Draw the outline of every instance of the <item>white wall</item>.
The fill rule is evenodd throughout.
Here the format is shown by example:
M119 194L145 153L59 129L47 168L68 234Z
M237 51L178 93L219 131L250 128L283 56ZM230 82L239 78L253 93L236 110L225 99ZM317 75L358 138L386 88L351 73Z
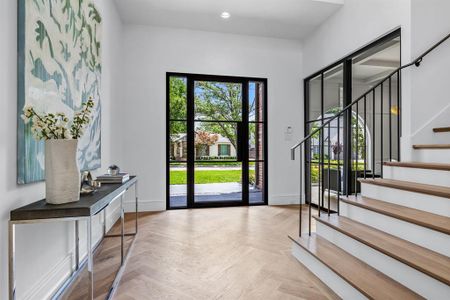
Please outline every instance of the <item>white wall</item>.
M0 211L1 228L0 235L0 299L7 299L8 287L8 245L7 222L9 218L9 211L20 206L36 201L44 197L44 183L39 183L20 186L16 184L16 149L17 79L17 0L1 0L0 5L0 100L1 107L0 112ZM73 224L50 223L52 224L20 226L17 230L17 299L43 299L68 272L72 263L73 245L71 240L73 228ZM119 60L121 25L120 19L111 0L96 0L103 19L103 51L102 106L102 168L110 163L111 136L110 131L110 119L111 103L117 95L115 90L117 86L113 82L118 71L117 64Z
M304 77L339 59L397 27L402 27L402 64L408 63L423 52L429 47L450 32L450 20L447 15L450 10L450 2L446 0L368 0L364 1L356 0L346 0L343 7L309 36L305 40L303 45ZM402 135L401 160L414 160L412 143L426 143L441 142L431 132L432 126L443 126L450 123L447 121L450 115L450 110L448 106L450 102L447 89L450 73L450 42L445 43L426 58L420 68L412 68L402 71Z
M375 40L379 37L401 26L402 42L402 63L410 62L411 58L411 0L346 0L344 6L328 20L324 23L309 36L304 40L304 75L305 77L345 56L350 53ZM402 112L404 116L410 115L411 109L409 71L404 71L402 81ZM404 136L409 136L411 131L410 118L402 118L402 128ZM402 158L409 156L411 151L406 147L402 147Z
M411 77L411 91L412 113L414 121L412 125L413 143L450 143L449 135L445 134L432 134L432 128L442 126L450 126L450 98L448 85L450 81L450 40L448 40L424 59L420 68L412 70ZM444 0L412 0L412 53L413 57L420 55L424 50L428 48L446 35L450 33L450 19L448 13L450 10L450 1Z
M123 75L121 101L114 104L115 136L117 143L117 164L140 176L140 207L147 210L164 209L166 195L165 168L166 72L179 72L222 75L261 77L268 78L268 100L269 190L269 204L298 202L299 176L298 165L290 161L289 148L301 135L303 119L301 97L302 90L301 77L301 42L295 41L185 30L132 25L126 25L124 29ZM283 133L286 126L293 126L295 131L293 141L285 141Z

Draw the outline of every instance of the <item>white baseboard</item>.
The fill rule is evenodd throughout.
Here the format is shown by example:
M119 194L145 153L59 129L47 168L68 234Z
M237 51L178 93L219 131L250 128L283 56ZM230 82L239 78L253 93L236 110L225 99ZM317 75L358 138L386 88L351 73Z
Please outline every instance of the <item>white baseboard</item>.
M139 200L138 203L138 210L139 212L158 211L162 211L166 210L166 201L164 200ZM135 204L134 200L129 202L125 202L124 205L125 212L134 212L135 210Z
M57 263L37 282L23 295L23 299L29 300L42 299L50 299L51 297L70 275L72 267L73 261L72 253L69 253L66 257Z
M270 195L268 201L269 205L286 205L299 204L299 200L300 198L299 194L295 194L293 195ZM304 202L304 196L303 198L303 204Z

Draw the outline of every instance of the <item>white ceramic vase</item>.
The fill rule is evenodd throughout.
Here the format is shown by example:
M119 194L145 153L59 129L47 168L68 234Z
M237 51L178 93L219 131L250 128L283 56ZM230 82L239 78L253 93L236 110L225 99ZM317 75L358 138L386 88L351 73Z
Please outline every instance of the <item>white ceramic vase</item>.
M80 172L77 159L77 148L78 140L73 140L53 139L45 141L45 169L46 191L46 202L52 204L60 204L78 201L80 198Z

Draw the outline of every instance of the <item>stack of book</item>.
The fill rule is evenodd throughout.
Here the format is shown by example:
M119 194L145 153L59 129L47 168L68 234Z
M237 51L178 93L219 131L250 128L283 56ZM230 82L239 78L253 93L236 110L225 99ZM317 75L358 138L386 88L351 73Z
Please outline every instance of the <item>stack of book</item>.
M102 183L123 183L129 180L130 178L129 174L127 173L119 173L116 175L111 175L107 174L103 175L97 177L96 180Z

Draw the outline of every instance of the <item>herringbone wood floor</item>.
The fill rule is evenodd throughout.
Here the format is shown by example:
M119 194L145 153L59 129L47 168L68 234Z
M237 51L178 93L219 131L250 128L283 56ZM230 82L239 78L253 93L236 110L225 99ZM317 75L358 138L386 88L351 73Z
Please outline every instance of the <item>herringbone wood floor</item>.
M167 211L157 213L141 214L139 222L139 233L118 289L115 299L277 299L334 299L338 297L331 291L291 255L291 243L287 236L297 232L298 224L298 206L259 206L257 207L241 207ZM108 272L116 272L118 255L114 259L112 253L116 253L117 241L115 246L109 243L101 246L96 257L95 273L98 299L103 299L113 275L107 276ZM80 280L66 299L83 299L85 288ZM131 214L127 224L132 231L133 219ZM307 221L305 206L304 216L305 226Z

